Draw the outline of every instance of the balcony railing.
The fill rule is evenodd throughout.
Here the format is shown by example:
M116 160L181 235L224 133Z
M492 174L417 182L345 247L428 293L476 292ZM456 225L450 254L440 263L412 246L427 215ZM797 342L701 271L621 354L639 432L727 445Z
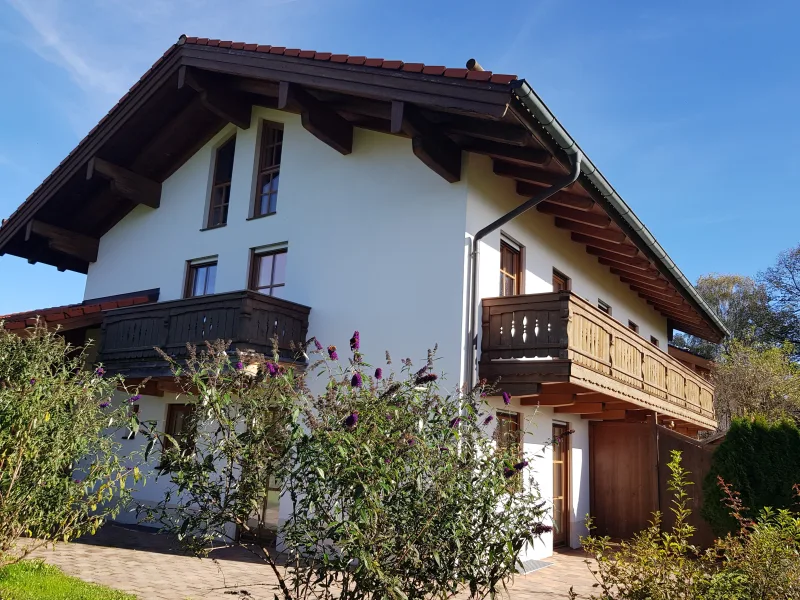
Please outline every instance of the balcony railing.
M482 349L479 368L480 375L489 379L502 378L501 384L510 386L518 394L535 394L539 383L560 381L572 383L634 403L681 416L700 416L695 420L707 425L713 424L713 386L705 379L580 297L570 292L551 293L484 299L482 303Z
M281 356L288 361L296 357L291 345L303 343L307 337L309 307L250 291L240 291L137 306L110 311L104 316L98 359L112 372L122 372L130 377L161 376L169 375L168 363L155 351L156 346L178 361L187 358L187 344L199 346L219 339L231 341L231 349L247 350L268 355L272 355L272 340L276 337Z

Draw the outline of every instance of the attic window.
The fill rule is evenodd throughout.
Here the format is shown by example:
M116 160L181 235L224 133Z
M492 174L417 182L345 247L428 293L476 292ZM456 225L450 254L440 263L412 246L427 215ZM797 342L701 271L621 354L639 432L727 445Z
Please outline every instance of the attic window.
M232 176L235 147L235 135L217 149L215 158L213 182L212 186L208 217L207 228L221 227L227 223L228 210L230 198Z
M278 187L279 181L283 139L283 125L265 122L262 130L261 143L253 217L265 216L275 214L277 210Z
M612 309L610 305L606 302L601 299L598 299L598 309L608 315L611 316L612 312Z
M628 322L628 328L633 331L637 333L639 332L639 325L634 322L630 320Z

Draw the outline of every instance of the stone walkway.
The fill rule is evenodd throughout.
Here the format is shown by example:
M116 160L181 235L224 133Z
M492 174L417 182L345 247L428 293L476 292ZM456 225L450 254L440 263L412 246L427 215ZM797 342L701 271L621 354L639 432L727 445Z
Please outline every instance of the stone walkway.
M230 600L234 598L246 598L250 600L273 600L277 587L275 578L269 567L248 554L245 550L232 548L213 552L211 558L200 559L182 555L173 539L166 536L112 524L105 527L94 536L75 543L57 545L54 549L38 549L31 557L41 558L86 581L95 582L136 594L140 600ZM554 564L526 576L518 576L509 588L511 600L523 599L554 600L568 598L568 591L571 585L580 598L588 598L593 580L584 561L584 553L577 551L561 552L546 560Z

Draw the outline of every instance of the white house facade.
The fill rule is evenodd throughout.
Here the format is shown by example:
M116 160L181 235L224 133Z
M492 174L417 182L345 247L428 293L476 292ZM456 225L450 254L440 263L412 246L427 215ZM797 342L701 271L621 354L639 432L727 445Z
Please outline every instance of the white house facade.
M271 324L280 323L282 349L311 337L343 347L357 328L366 357L382 357L385 350L420 363L434 343L440 347L437 368L448 387L496 376L514 398L509 406L494 397L504 427L523 429L524 451L541 457L533 465L542 493L553 504L556 530L529 551L527 558L549 557L555 545L578 546L585 515L592 511L592 426L610 421L664 424L688 436L714 427L711 384L670 353L668 343L673 327L714 340L724 335L724 328L626 206L588 160L581 163L578 180L488 233L471 252L476 233L561 180L580 152L563 129L532 103L525 81L472 68L455 69L182 37L0 229L0 251L88 274L83 304L46 310L44 317L77 341L97 339L98 360L131 378L153 377L139 403L139 416L168 429L180 422L182 402L166 384L167 374L152 348L225 337L237 347L264 351L270 346ZM165 481L145 486L139 499L154 502L163 496ZM276 491L268 509L278 522L289 508ZM32 314L8 315L5 327L22 330ZM572 430L555 451L549 440Z

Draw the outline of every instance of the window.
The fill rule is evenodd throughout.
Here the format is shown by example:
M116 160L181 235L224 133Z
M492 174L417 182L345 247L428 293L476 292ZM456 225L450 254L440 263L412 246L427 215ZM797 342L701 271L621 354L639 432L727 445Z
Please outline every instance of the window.
M189 262L187 272L187 278L184 296L186 298L206 295L214 293L217 264L216 260L196 263Z
M494 435L499 449L504 450L509 450L520 449L520 416L518 413L502 411L496 411L497 424Z
M514 247L505 241L501 241L501 247L500 252L501 256L500 273L500 296L507 296L518 295L520 292L521 268L521 253L519 249Z
M277 251L263 252L253 251L251 263L250 288L264 294L277 297L283 297L283 289L285 285L287 250L283 249Z
M265 122L262 129L261 146L256 186L256 194L253 213L253 217L265 216L275 214L277 209L278 188L283 136L283 125Z
M654 346L659 347L659 341L656 337L652 336L650 336L650 341Z
M568 291L571 289L571 279L556 269L553 269L553 279L552 283L553 287L553 292Z
M230 199L230 192L233 168L235 145L235 136L217 149L216 153L207 228L221 227L227 223L228 208Z
M630 320L628 322L628 328L633 331L637 333L639 332L639 326L634 322Z
M176 448L170 439L163 439L162 444L163 450L162 455L162 468L169 469L170 456L179 453L184 450L193 450L194 446L194 442L193 425L191 417L195 406L191 404L167 404L167 415L164 429L164 433L173 438L178 444L180 448Z
M612 309L610 305L601 299L598 299L598 309L603 312L610 316L612 313Z

